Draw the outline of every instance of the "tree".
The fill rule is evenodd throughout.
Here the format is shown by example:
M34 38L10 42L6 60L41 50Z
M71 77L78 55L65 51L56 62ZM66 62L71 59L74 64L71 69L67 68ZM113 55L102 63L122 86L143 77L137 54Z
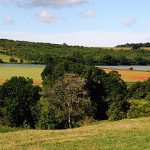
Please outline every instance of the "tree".
M138 44L132 44L131 47L132 45L132 50L135 50L140 49L140 45Z
M95 104L97 109L95 115L95 119L103 119L118 120L126 117L128 106L126 95L127 95L127 87L124 81L121 79L119 74L115 71L113 71L107 74L102 70L97 68L90 68L90 71L89 69L87 79L86 83L86 87L88 90L90 96L91 102L92 100Z
M129 88L128 93L129 98L138 99L142 99L146 97L146 82L143 82L139 81L135 83Z
M26 122L30 127L34 128L37 117L36 116L36 106L38 99L39 101L40 96L39 91L40 93L40 88L37 86L32 85L33 81L33 80L29 78L19 77L12 77L12 78L4 83L1 87L0 92L1 106L6 110L4 116L4 117L8 118L9 122L9 125L18 127L23 126L23 123Z
M147 80L143 82L139 81L135 83L129 88L128 97L134 99L150 99L150 78L148 79Z
M43 84L53 84L60 76L64 76L62 75L67 72L81 75L82 73L83 75L84 67L85 67L82 63L74 62L69 58L66 60L60 60L60 61L56 63L57 62L53 63L53 62L47 64L41 75L43 80Z
M69 61L70 60L75 63L80 63L84 64L84 59L82 55L78 52L74 53L69 57Z
M108 55L106 55L102 58L102 62L107 65L116 65L117 64L117 60L113 57L112 56L107 54Z
M86 91L85 91L83 87L84 85L84 79L74 74L70 74L66 73L56 81L52 86L53 87L44 87L43 96L44 101L48 103L46 107L42 107L41 112L42 112L40 117L39 119L40 121L42 117L43 119L43 111L48 105L49 108L49 112L54 112L48 114L48 110L46 115L50 115L47 117L48 121L46 121L54 125L55 123L55 128L71 128L77 126L78 123L88 117L92 116L92 112L93 110L91 105L91 101L90 101ZM52 125L48 124L47 123L47 127ZM39 121L38 124L42 124ZM48 119L50 118L51 120Z
M136 57L135 59L136 65L146 65L147 63L148 62L141 57Z
M129 65L130 63L130 61L123 55L122 55L117 59L119 59L120 65Z
M13 58L11 58L10 57L9 62L13 63L17 63L17 60Z
M86 80L86 82L85 86L87 90L90 97L90 99L93 103L93 104L96 108L95 114L94 115L94 119L98 120L103 119L107 119L107 115L106 112L108 108L108 106L105 100L106 90L105 92L104 83L106 77L107 79L107 75L105 71L101 69L94 67L89 67L86 72L87 72L85 76Z
M108 105L107 115L109 120L118 120L126 118L127 112L128 108L129 110L129 105L127 101L127 86L125 82L121 79L121 75L116 71L112 71L108 73L108 76L105 82L104 87L105 85L106 97L106 101Z
M24 62L24 61L21 57L20 62L22 65Z
M0 59L0 63L4 63L2 59Z

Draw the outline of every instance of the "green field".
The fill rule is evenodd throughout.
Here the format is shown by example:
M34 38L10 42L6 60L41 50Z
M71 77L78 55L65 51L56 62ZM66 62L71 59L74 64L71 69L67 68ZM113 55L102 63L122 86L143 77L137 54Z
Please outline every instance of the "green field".
M23 67L6 67L0 66L0 84L3 84L6 80L11 78L13 76L20 76L29 77L33 79L34 83L34 84L39 85L40 85L42 81L41 77L41 73L43 70L43 68L39 68Z
M94 124L89 126L85 126L78 128L74 129L62 130L29 130L17 131L5 133L0 133L0 149L3 150L10 150L8 149L15 150L149 150L150 146L150 117L146 118L134 119L128 120L130 119L113 122L103 121L105 122L98 122Z

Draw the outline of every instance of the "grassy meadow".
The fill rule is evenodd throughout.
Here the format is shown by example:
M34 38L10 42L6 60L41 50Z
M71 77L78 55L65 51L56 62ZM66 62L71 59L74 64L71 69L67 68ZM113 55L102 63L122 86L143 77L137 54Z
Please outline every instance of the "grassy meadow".
M61 130L26 130L16 131L4 133L0 133L0 149L3 150L59 150L149 150L150 144L150 117L145 118L130 119L112 122L105 121L99 122L94 123L93 125L89 125L78 128L73 129Z
M0 66L0 84L3 84L6 80L11 78L13 76L20 76L29 77L33 79L35 85L41 85L42 81L41 76L41 74L43 70L43 68L38 68L22 67L6 67Z
M20 59L19 59L15 57L6 55L0 54L0 59L2 59L4 61L2 62L9 63L10 58L16 58L14 59L18 60L18 63Z

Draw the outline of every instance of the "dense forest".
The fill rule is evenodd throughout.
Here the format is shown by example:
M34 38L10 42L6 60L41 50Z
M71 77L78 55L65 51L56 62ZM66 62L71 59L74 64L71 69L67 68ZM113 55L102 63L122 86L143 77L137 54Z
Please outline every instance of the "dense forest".
M42 129L62 129L78 127L92 122L98 120L110 120L110 121L123 119L128 118L133 118L137 117L150 116L150 78L146 81L142 82L135 82L132 86L128 88L125 82L121 78L117 71L112 71L107 73L103 70L97 68L93 66L85 64L80 57L68 57L68 59L58 59L51 57L50 56L47 60L47 64L41 75L43 82L43 86L41 87L33 85L33 81L29 78L19 77L13 77L0 86L0 124L13 127L18 127Z
M26 63L42 64L46 64L50 56L51 57L60 60L68 59L77 58L81 61L88 65L149 65L150 63L150 51L142 49L141 46L148 47L149 47L149 43L141 44L131 44L119 45L120 49L120 50L109 49L105 48L90 47L76 46L70 46L65 43L61 45L60 44L42 43L31 42L23 41L16 41L4 39L0 39L0 54L3 54L11 56L10 63L17 63L17 61L12 57L16 57L20 59L19 63L27 62ZM124 47L132 47L132 49L130 50L124 49ZM0 63L4 62L1 57L0 59Z

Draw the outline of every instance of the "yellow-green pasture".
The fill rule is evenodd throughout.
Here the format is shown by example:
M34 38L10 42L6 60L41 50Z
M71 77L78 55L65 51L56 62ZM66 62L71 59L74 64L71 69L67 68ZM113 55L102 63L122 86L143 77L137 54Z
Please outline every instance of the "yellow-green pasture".
M20 59L15 57L2 54L0 54L0 59L4 60L3 61L3 62L8 63L10 59L10 58L14 58L15 59L19 62Z
M34 82L34 84L39 85L41 85L42 81L41 76L41 74L43 70L43 68L38 68L34 67L36 68L30 67L8 67L10 66L5 67L7 66L3 67L5 66L0 66L0 84L2 84L7 80L11 78L13 76L20 76L32 78Z
M102 122L98 122L92 125L87 125L79 128L63 130L29 130L17 131L5 133L0 133L0 149L3 150L149 150L150 146L150 117L145 118L121 120L121 121L110 122L106 121Z

